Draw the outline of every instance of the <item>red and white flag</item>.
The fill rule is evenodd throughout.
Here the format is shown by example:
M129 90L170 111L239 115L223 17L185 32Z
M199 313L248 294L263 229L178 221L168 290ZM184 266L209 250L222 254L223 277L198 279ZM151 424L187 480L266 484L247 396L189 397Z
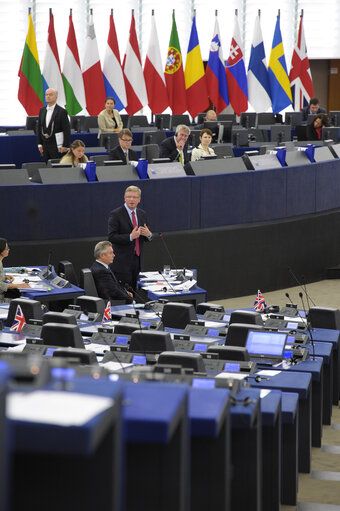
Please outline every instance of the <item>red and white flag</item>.
M50 9L50 17L48 31L48 36L43 71L43 77L44 91L49 88L52 88L58 91L57 103L64 107L66 103L60 63L58 50L54 27L54 19L52 11Z
M148 99L143 72L135 25L134 15L132 14L129 37L123 63L123 67L127 100L127 105L125 109L130 116L141 110L144 106L148 104Z
M93 21L93 15L91 14L87 31L87 35L85 43L85 53L82 68L85 91L86 99L86 105L88 113L93 116L98 115L100 111L104 109L106 95L103 76L100 61L97 43Z
M106 321L111 321L111 305L110 301L108 301L104 311L102 322L102 324Z
M146 57L144 67L144 75L147 92L149 100L149 107L153 113L161 113L168 107L169 103L160 53L158 36L155 21L153 13L152 15L150 38Z
M289 75L293 100L293 106L295 111L299 111L304 107L308 105L310 98L314 96L314 91L308 56L303 27L303 13L301 13L299 29L297 41L292 55L291 68Z

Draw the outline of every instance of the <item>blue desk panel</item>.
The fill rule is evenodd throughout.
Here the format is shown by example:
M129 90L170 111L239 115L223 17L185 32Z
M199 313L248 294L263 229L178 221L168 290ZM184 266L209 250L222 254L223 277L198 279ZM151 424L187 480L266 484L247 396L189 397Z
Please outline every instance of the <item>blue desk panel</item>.
M231 442L229 400L230 392L225 389L208 389L189 388L189 404L188 409L191 439L191 510L206 509L216 509L230 510L231 494L232 490L231 481L232 474L231 467Z
M63 385L63 393L68 391L97 396L109 397L112 401L112 406L83 425L69 427L14 420L9 420L13 442L11 473L11 510L16 511L25 508L40 511L48 509L55 511L62 509L73 509L80 508L87 511L95 509L120 509L120 498L122 475L121 440L120 416L121 410L121 385L107 380L96 380L89 378L77 378ZM51 481L55 481L62 490L54 492L51 500ZM61 390L58 384L51 383L43 390Z
M296 505L298 486L298 415L299 397L297 393L282 392L281 410L282 430L282 460L281 491L281 503L284 505Z
M123 393L124 400L123 417L123 430L126 444L125 449L126 476L124 493L125 507L127 511L139 508L142 501L143 508L152 511L171 511L175 510L184 511L189 509L190 489L189 445L188 410L188 387L181 385L176 385L159 383L145 384L125 383Z
M6 419L6 391L7 383L12 373L8 364L4 361L0 361L0 511L6 511L9 507L9 488L10 480L8 467L10 466L10 457L9 459L10 452L11 440L9 428Z
M340 350L339 346L340 340L340 332L337 330L328 329L314 328L313 331L313 340L320 342L327 342L332 343L333 347L333 405L337 405L339 400L340 390ZM306 334L309 335L309 333Z
M268 389L270 388L284 391L298 393L299 397L299 472L309 473L311 469L311 447L312 425L312 374L304 372L295 373L288 371L283 371L274 376L264 377L260 382L256 382L254 378L248 379L252 387Z

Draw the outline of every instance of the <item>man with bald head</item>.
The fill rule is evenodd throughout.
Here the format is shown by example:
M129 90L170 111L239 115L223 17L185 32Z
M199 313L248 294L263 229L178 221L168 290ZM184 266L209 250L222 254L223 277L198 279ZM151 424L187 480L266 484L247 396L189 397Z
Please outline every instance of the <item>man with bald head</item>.
M57 104L58 92L54 89L50 88L45 91L45 100L48 106L40 108L38 124L38 148L46 163L50 159L60 159L63 153L67 152L70 145L70 125L68 116L66 110Z

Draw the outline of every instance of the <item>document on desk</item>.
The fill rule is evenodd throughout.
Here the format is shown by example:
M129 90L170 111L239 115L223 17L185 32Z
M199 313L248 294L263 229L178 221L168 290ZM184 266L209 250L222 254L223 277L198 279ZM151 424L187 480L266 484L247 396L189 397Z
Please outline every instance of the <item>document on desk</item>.
M80 426L85 424L99 414L107 410L112 406L113 402L112 398L70 392L46 391L41 390L28 393L15 392L8 395L6 406L6 414L9 419L20 421L59 425L60 426Z
M100 362L99 364L101 367L105 367L108 371L120 371L118 370L124 371L126 368L131 367L135 364L131 363L126 363L111 361L107 362L103 362L105 363Z
M245 379L248 375L247 373L243 373L227 372L221 372L215 376L215 378L234 379L241 380Z

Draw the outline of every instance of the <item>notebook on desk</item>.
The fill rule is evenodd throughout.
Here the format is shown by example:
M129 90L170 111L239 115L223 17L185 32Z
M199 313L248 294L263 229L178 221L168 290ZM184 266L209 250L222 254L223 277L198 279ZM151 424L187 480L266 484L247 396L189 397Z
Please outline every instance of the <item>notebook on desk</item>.
M259 331L249 331L245 347L248 351L250 359L261 364L274 365L279 363L282 361L287 337L286 333Z

